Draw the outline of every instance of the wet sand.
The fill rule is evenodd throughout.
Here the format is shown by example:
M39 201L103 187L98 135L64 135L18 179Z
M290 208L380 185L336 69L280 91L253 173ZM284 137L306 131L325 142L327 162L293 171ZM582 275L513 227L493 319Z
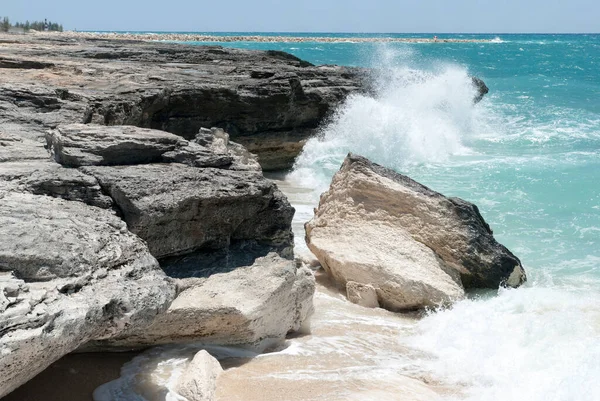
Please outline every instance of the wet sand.
M119 377L122 366L136 356L140 352L127 352L123 353L94 353L71 354L62 358L53 364L43 372L30 381L2 399L2 401L93 401L92 393L98 386Z
M493 40L485 39L470 39L448 38L441 39L427 38L408 38L386 37L354 37L350 38L319 36L306 37L282 36L238 35L216 35L194 34L156 33L128 33L106 32L83 32L67 31L65 32L38 32L34 35L43 35L53 37L122 40L163 41L192 42L234 42L293 43L311 42L326 43L491 43Z
M403 373L404 368L414 360L423 357L420 353L403 345L400 339L410 332L416 320L413 316L399 315L380 309L367 309L349 303L329 282L322 272L317 272L318 285L315 297L315 314L312 319L310 334L287 340L287 349L254 358L239 366L228 369L222 374L217 383L217 401L346 401L350 400L363 401L394 400L403 401L428 401L436 399L452 390L434 382L429 378Z

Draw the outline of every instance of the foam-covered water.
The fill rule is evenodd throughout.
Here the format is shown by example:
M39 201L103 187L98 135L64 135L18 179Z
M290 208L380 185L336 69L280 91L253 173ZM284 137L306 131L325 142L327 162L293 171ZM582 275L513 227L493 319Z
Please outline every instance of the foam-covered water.
M407 166L425 163L444 163L451 155L467 155L472 152L462 143L462 139L480 131L479 109L473 107L473 99L476 93L466 69L452 64L440 64L430 71L394 64L411 56L412 51L397 52L378 49L378 59L383 60L381 76L376 77L377 98L359 94L350 96L343 106L336 111L332 121L322 129L321 135L308 141L289 178L302 186L317 188L316 192L326 189L334 172L338 170L342 159L350 152L357 152L383 165L397 169Z
M513 400L543 401L550 400L600 400L600 385L597 380L600 370L600 310L598 303L600 292L597 288L588 288L583 292L579 289L568 289L561 286L543 285L535 283L519 290L503 290L495 297L463 301L449 310L432 314L417 324L418 332L408 341L411 345L434 356L419 362L418 368L442 380L446 385L461 386L465 392L459 396L448 396L447 400L475 400L480 401Z
M294 222L298 250L305 252L302 227L348 151L359 153L409 176L444 194L461 197L477 204L499 240L521 258L530 281L521 289L496 291L475 295L446 310L431 312L422 319L404 318L382 311L373 312L347 304L343 299L320 286L312 336L289 340L288 349L259 357L226 372L220 400L335 400L430 399L453 400L600 400L600 231L600 58L600 43L595 35L500 35L490 44L394 44L386 45L339 43L226 44L232 46L286 50L312 62L379 67L387 71L379 75L377 96L352 95L321 130L318 138L311 139L282 187L298 210ZM470 84L469 74L480 76L491 89L481 104L473 105L474 88ZM138 378L129 383L118 388L136 387ZM252 385L260 385L262 393L253 393ZM169 360L169 355L158 356L158 360ZM124 372L131 379L135 372Z

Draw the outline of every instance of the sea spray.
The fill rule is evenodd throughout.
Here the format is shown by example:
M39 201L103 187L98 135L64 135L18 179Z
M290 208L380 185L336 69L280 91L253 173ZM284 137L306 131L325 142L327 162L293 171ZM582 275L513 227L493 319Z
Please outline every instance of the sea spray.
M350 96L334 115L329 123L322 128L318 136L309 140L297 160L290 178L303 186L314 188L319 192L326 189L332 176L348 152L358 153L380 164L399 170L410 164L437 163L445 161L451 155L468 153L469 149L463 143L463 139L477 131L481 124L473 99L476 93L467 70L460 66L449 64L437 65L431 70L420 70L404 65L390 65L398 61L398 53L382 51L380 60L381 64L373 73L375 95L354 94ZM407 54L401 54L400 61L407 59Z
M508 401L529 401L566 400L590 401L600 399L600 385L597 379L600 374L600 308L598 304L600 293L597 288L584 294L579 290L566 290L558 286L524 288L519 290L501 290L497 296L464 301L447 310L433 313L418 323L416 334L407 341L407 345L428 353L435 357L421 360L418 365L422 372L438 379L443 385L463 388L463 392L460 397L448 396L447 400Z

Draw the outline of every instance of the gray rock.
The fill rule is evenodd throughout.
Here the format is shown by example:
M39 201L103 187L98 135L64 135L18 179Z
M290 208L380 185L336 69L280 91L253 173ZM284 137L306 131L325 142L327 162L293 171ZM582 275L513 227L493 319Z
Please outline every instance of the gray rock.
M41 143L25 138L21 137L17 135L0 132L0 163L12 161L33 160L48 160L48 155Z
M112 199L104 194L97 180L92 176L85 174L77 169L65 168L48 160L28 160L24 161L0 163L0 188L21 192L26 192L38 195L46 195L63 199L83 202L90 205L108 209L113 206Z
M140 128L132 126L106 126L91 124L67 124L50 131L46 135L47 146L54 160L66 167L75 167L99 165L107 166L116 165L133 165L153 163L180 163L195 167L214 167L241 170L261 170L255 157L240 145L229 141L229 135L217 127L211 130L202 128L193 141L188 141L178 136L162 131Z
M174 285L163 273L143 242L139 238L127 231L125 223L110 212L81 203L22 193L0 191L0 303L0 378L0 398L37 374L59 358L89 341L110 338L134 326L141 327L166 308L175 296Z
M232 242L250 240L270 245L286 254L290 254L293 241L291 226L294 211L285 197L272 182L263 177L260 171L239 171L210 168L193 168L179 164L146 164L148 165L106 167L102 166L86 167L82 171L97 178L101 185L112 198L119 209L130 230L146 240L153 255L159 258L188 253L203 249L227 248Z
M476 89L476 95L474 99L475 104L476 103L480 102L487 93L489 93L489 89L482 79L476 77L472 77L472 81L473 85Z
M157 162L161 162L163 154L188 145L187 141L175 135L160 131L127 126L108 127L104 126L80 124L70 124L68 125L61 125L47 135L47 144L56 162L68 167L76 167L92 165L132 165Z

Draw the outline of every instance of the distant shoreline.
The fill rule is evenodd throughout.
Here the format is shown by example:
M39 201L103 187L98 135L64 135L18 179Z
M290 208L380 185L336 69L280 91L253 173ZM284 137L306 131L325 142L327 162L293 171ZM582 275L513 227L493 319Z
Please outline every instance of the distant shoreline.
M43 35L76 38L87 38L118 40L166 41L189 42L260 42L267 43L284 42L295 43L308 42L331 43L375 43L379 42L388 43L494 43L494 39L469 39L447 38L405 38L383 37L343 37L321 36L287 36L281 35L273 36L251 35L217 35L195 34L173 33L127 33L105 32L88 32L67 31L63 32L35 32L36 35Z

